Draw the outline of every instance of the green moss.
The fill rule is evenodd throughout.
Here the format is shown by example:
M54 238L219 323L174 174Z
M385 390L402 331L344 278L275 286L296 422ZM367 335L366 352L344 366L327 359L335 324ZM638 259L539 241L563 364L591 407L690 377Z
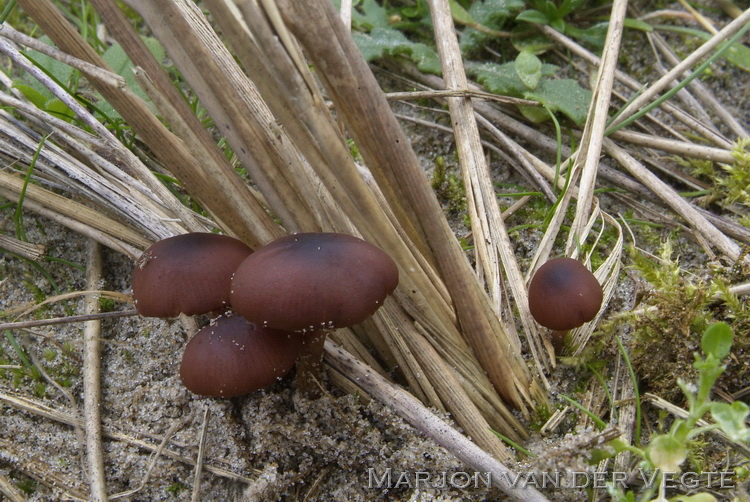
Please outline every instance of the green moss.
M103 312L110 312L114 310L116 306L116 302L113 299L109 298L100 297L99 300L100 310Z
M552 412L549 407L545 404L540 404L535 408L534 413L530 420L528 425L530 430L535 431L540 430L543 425L549 420L552 415Z
M692 175L711 184L709 195L701 201L705 204L714 203L724 207L734 204L739 204L750 207L750 139L743 138L736 141L733 146L731 152L734 162L730 164L715 164L711 161L690 159L688 160L678 159L679 163L689 169Z
M167 487L165 490L173 496L178 496L188 488L187 485L180 482L174 482Z
M701 335L709 324L718 321L727 322L735 333L750 333L750 305L731 293L728 285L736 282L750 272L747 266L741 263L731 266L714 265L708 277L700 278L691 276L684 271L675 257L671 240L664 240L660 249L658 260L648 258L642 254L631 250L630 255L634 267L652 287L630 319L633 337L632 349L633 363L637 374L651 391L668 400L680 400L682 393L675 383L679 377L688 382L695 380L694 353L699 350ZM750 341L745 337L738 337L727 362L727 369L718 383L730 391L738 390L750 384L750 367L742 356L750 347Z
M37 481L21 473L13 472L11 477L15 483L16 487L27 495L32 495L36 492L37 488Z
M454 216L466 210L466 199L464 183L461 177L454 170L449 168L446 163L444 157L437 157L435 161L435 166L431 181L432 186L445 211L450 215Z

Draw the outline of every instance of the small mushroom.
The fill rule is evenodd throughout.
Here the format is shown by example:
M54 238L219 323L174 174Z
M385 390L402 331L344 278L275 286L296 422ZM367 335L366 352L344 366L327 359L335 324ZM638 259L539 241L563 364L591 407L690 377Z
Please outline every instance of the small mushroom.
M301 233L280 238L261 248L244 260L238 267L232 280L230 302L237 313L249 319L276 329L304 331L345 327L360 323L373 314L398 283L398 270L392 259L377 247L353 236L333 233Z
M302 333L286 332L258 326L237 315L222 315L203 328L190 340L185 349L180 368L180 376L187 389L196 394L207 396L232 397L247 394L270 385L288 373L294 365L302 346Z
M555 331L558 336L593 319L600 309L603 299L602 288L595 276L579 261L565 257L550 260L538 269L531 281L528 292L530 313L540 325Z
M252 251L248 246L236 239L226 236L208 233L188 233L161 240L149 247L137 261L132 274L133 295L135 306L140 315L155 317L174 317L182 313L188 315L204 314L213 311L223 311L228 305L231 276L237 267Z
M375 246L353 236L334 233L301 233L280 238L257 250L240 264L232 280L230 303L237 313L253 321L275 329L307 332L298 371L297 381L307 394L313 393L313 381L318 375L327 330L355 325L371 316L398 284L398 267L387 254Z

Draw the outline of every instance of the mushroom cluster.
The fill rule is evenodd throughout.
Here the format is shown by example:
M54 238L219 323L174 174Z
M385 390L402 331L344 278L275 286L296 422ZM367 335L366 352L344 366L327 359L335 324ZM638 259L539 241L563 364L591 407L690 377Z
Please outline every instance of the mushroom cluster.
M325 338L328 330L355 325L372 315L398 284L398 270L392 259L380 249L354 236L332 233L302 233L280 238L254 252L242 242L226 236L204 233L191 233L165 239L152 245L136 263L133 274L133 296L137 311L144 316L167 317L212 313L221 314L199 331L186 347L180 370L181 378L188 389L199 395L228 397L245 394L269 385L289 372L298 359L298 382L302 390L309 393L320 369Z

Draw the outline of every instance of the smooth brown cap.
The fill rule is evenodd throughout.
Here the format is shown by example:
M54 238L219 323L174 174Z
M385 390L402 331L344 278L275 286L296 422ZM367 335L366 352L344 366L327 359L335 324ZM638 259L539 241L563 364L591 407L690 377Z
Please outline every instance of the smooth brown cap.
M196 394L207 396L232 397L246 394L271 385L291 370L301 350L303 339L302 333L288 332L261 327L237 315L223 316L217 318L197 333L186 346L180 368L180 376L187 389Z
M340 328L358 324L373 314L398 284L398 268L391 258L377 247L353 236L333 233L301 233L281 238L257 250L239 266L232 281L230 303L237 313L255 322L278 329L297 331Z
M603 299L603 293L602 288L595 276L579 261L564 257L550 260L537 270L533 277L529 287L528 295L531 314L539 324L553 330L564 331L577 327L593 319L600 309Z
M192 315L224 310L228 303L231 277L237 267L252 251L248 246L236 239L226 236L208 233L188 233L158 241L145 251L136 263L132 276L133 297L137 311L143 316L160 317L174 317L181 313Z

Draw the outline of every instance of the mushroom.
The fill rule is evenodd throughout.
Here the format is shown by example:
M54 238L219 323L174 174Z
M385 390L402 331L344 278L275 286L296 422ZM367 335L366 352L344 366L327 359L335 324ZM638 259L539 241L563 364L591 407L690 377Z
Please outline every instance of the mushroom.
M528 293L530 311L535 320L543 326L553 330L553 336L558 344L568 330L578 327L593 319L600 309L603 299L602 288L595 276L579 261L564 256L549 261L538 269L531 280Z
M232 397L246 394L270 385L288 373L293 366L302 346L302 334L265 328L250 322L238 315L222 315L197 332L187 345L184 352L180 368L180 376L187 389L196 394L207 396Z
M154 317L174 317L182 313L188 315L204 314L213 311L223 311L228 305L231 276L237 267L252 251L248 246L236 239L226 236L208 233L188 233L161 240L149 247L137 261L132 274L132 284L135 307L140 315Z
M306 332L305 343L298 368L297 383L306 394L314 394L314 379L319 376L325 338L328 330L356 325L371 316L398 284L398 267L387 254L375 246L353 236L334 233L301 233L280 238L257 250L240 264L232 280L230 303L238 314L270 328Z

